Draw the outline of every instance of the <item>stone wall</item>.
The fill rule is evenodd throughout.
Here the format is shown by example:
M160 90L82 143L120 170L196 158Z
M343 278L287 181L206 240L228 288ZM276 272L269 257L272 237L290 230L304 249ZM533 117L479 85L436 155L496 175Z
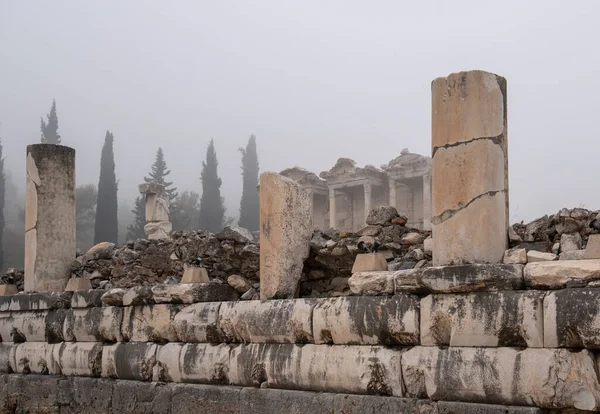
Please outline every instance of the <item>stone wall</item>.
M290 403L298 413L313 413L316 405L330 406L330 412L392 412L401 408L407 412L503 412L526 413L559 412L566 409L597 410L600 406L600 389L596 352L600 347L600 287L600 259L509 264L481 264L353 274L349 282L354 296L333 298L238 301L239 294L227 285L214 283L55 293L23 294L0 297L0 370L5 386L0 387L0 406L8 413L32 405L69 413L92 397L82 390L95 388L105 396L88 403L98 412L112 412L103 405L110 402L113 412L126 405L132 410L154 409L158 412L183 412L204 401L216 411L229 407L230 412L270 412ZM50 386L42 394L34 392L42 383Z

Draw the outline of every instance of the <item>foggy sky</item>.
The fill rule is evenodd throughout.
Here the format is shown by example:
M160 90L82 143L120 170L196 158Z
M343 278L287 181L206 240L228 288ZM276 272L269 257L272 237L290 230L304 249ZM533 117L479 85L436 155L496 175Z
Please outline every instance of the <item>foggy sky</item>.
M120 198L132 200L160 145L178 188L201 191L200 170L210 139L214 137L228 215L238 215L241 186L239 146L244 146L250 134L256 134L261 170L278 170L298 164L317 173L330 168L340 156L353 158L359 165L387 163L405 148L430 156L431 126L431 80L460 70L482 69L502 75L508 80L508 107L511 222L558 211L562 207L600 208L599 174L600 138L596 120L600 111L599 1L592 1L384 1L316 0L196 1L113 0L95 1L5 1L0 2L0 129L7 166L24 185L25 144L40 142L39 119L49 111L52 99L56 98L62 142L77 149L77 184L98 183L101 148L107 128L114 133L116 170Z

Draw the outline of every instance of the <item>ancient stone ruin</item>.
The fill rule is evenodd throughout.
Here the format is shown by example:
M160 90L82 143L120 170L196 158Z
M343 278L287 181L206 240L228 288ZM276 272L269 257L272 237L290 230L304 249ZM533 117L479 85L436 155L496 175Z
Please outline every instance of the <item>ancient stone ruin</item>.
M351 160L342 159L322 178L298 168L260 176L260 242L244 229L228 227L218 234L169 232L151 240L135 240L122 247L103 242L75 258L73 183L74 152L69 148L46 144L27 148L27 202L28 260L23 280L18 270L6 275L0 302L0 412L175 413L492 413L535 414L599 412L600 408L600 212L576 208L540 218L529 224L508 225L507 103L505 78L475 70L433 80L432 89L432 160L406 152L380 170L373 167L357 168ZM204 269L208 282L180 283L186 268ZM94 289L64 291L70 277L89 279ZM411 187L412 218L399 203L409 199L401 184ZM156 202L148 223L167 222L163 209L156 213ZM338 207L338 201L353 196L352 209ZM421 197L421 219L415 213L415 194ZM350 218L342 223L354 231L326 227ZM66 209L58 215L46 203ZM385 207L385 198L397 204ZM47 199L51 188L56 200Z

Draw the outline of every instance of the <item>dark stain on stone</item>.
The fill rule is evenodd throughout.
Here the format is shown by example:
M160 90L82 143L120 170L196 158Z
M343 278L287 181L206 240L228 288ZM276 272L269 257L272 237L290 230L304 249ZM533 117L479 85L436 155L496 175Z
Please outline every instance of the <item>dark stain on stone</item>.
M267 375L264 363L258 363L253 366L251 376L253 385L259 388L262 383L267 381Z
M92 353L92 358L88 361L92 377L100 377L102 369L102 355L103 347L100 343L94 346Z
M600 346L594 322L600 312L600 288L583 288L579 289L566 289L554 292L556 303L556 333L559 347L571 347L575 348L590 347L596 348Z
M333 340L332 335L330 330L324 329L320 331L320 340L324 343L329 344L333 344Z
M228 371L227 367L221 363L215 364L213 373L210 380L210 384L221 385L228 385L229 381L227 373Z
M22 365L23 365L23 371L22 369L23 374L31 374L31 371L28 358L24 357L20 359L19 363Z
M62 331L66 316L69 311L68 309L56 309L48 312L45 319L45 337L47 342L51 344L56 343L62 342L64 340Z
M222 342L223 342L224 336L220 329L215 325L211 324L206 326L206 336L207 342L214 344L218 344Z
M452 320L451 315L437 312L432 316L431 320L431 326L430 328L431 334L437 346L438 345L449 345L451 336L451 332Z
M10 334L13 342L15 343L19 343L26 342L26 338L24 335L24 334L14 327L11 330Z
M374 364L370 364L371 376L369 381L367 385L367 390L368 394L374 395L378 395L391 396L392 392L391 388L386 382L386 370L384 366L377 362L372 363Z
M521 330L519 326L505 326L498 332L498 347L505 347L509 346L514 347L519 347L523 348L527 347L527 343L525 339L522 334Z

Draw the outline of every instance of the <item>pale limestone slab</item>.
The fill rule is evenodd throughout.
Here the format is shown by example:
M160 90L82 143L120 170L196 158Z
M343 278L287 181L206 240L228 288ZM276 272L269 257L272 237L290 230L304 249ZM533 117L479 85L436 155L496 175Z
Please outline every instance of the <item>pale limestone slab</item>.
M113 378L143 381L148 381L152 380L154 368L157 362L156 356L159 345L143 342L136 342L126 343L120 342L113 345L106 345L103 347L101 376L104 378Z
M222 303L219 312L219 326L225 335L228 342L243 343L308 343L313 342L312 322L312 312L315 301L308 299L287 299L289 300L251 301L227 302Z
M527 262L529 263L540 262L553 261L558 259L557 255L553 253L542 252L531 250L527 252Z
M312 217L313 206L311 195L296 182L273 172L263 172L260 177L260 285L261 299L282 299L295 297L302 271L304 260L309 256L309 244L313 234Z
M153 370L153 381L168 382L182 382L180 362L181 353L185 344L181 343L168 343L158 347L157 354L156 353L157 362Z
M180 309L181 305L156 304L158 305L138 306L124 307L123 320L121 332L124 340L128 341L143 342L157 342L161 343L168 342L174 342L178 340L175 329L173 325L173 320L176 314Z
M527 264L527 254L526 249L522 248L514 248L506 250L504 255L503 262L505 264Z
M402 396L402 383L400 363L402 351L379 346L336 346L307 344L300 346L293 344L252 344L248 345L240 345L232 349L230 355L229 379L231 384L245 386L259 386L264 383L269 388L279 388L326 392L343 392L361 394L372 394Z
M17 345L15 354L16 368L15 372L22 374L31 374L60 375L61 373L60 366L54 357L53 350L55 346L60 346L60 344L50 344L42 342L25 342Z
M394 293L394 271L381 271L379 272L373 272L355 273L349 278L348 283L352 293L361 295L392 294Z
M172 323L179 341L189 343L202 342L220 343L223 339L223 334L219 326L219 314L220 302L208 302L206 303L198 303L185 307L178 312L175 316Z
M68 312L63 327L63 336L65 341L73 342L119 342L123 340L121 333L121 329L123 317L123 308L112 306L77 309L73 309Z
M532 405L545 408L575 408L583 410L597 410L600 406L600 388L593 354L586 350L575 352L565 349L536 349L456 347L442 349L435 347L425 347L419 346L402 353L402 374L407 396L440 400L457 400L461 401L511 405Z
M384 253L368 253L366 254L358 254L355 259L352 269L352 274L357 273L376 271L383 271L387 270L387 262Z
M205 268L197 267L189 267L185 269L180 284L199 283L208 283L209 279L207 271Z
M63 340L63 324L68 311L64 309L55 309L57 310L41 311L5 312L0 312L0 338L2 342L44 342L55 343Z
M424 269L417 276L417 284L431 293L463 293L481 291L491 291L514 290L523 288L523 265L511 264L472 264L468 265L444 266L431 267Z
M343 297L319 300L314 308L312 316L314 339L315 344L358 345L414 345L419 344L419 301L416 296L400 295L389 297L366 296L362 297Z
M526 285L536 288L560 288L564 287L568 284L584 285L592 281L600 279L600 259L589 259L590 260L555 261L528 263L524 269L524 277Z
M59 366L62 375L70 376L99 377L101 373L102 352L103 348L102 344L93 342L81 343L71 343L63 342L54 346L53 351L53 357Z
M185 344L180 353L179 365L181 372L181 378L182 382L208 384L219 384L223 385L234 384L229 379L230 363L229 358L231 346L224 344L215 345L209 344Z
M590 234L589 237L583 258L584 259L600 259L600 234Z
M92 289L92 286L90 280L86 278L70 278L65 289L65 291L70 292L88 290Z
M544 324L542 303L545 293L537 291L506 291L504 292L485 292L470 294L430 295L422 299L420 304L421 314L420 326L421 330L421 346L450 346L454 347L467 346L496 347L500 346L531 347L544 347Z
M16 285L14 284L1 284L0 287L0 296L7 296L14 295L18 294L18 290Z

